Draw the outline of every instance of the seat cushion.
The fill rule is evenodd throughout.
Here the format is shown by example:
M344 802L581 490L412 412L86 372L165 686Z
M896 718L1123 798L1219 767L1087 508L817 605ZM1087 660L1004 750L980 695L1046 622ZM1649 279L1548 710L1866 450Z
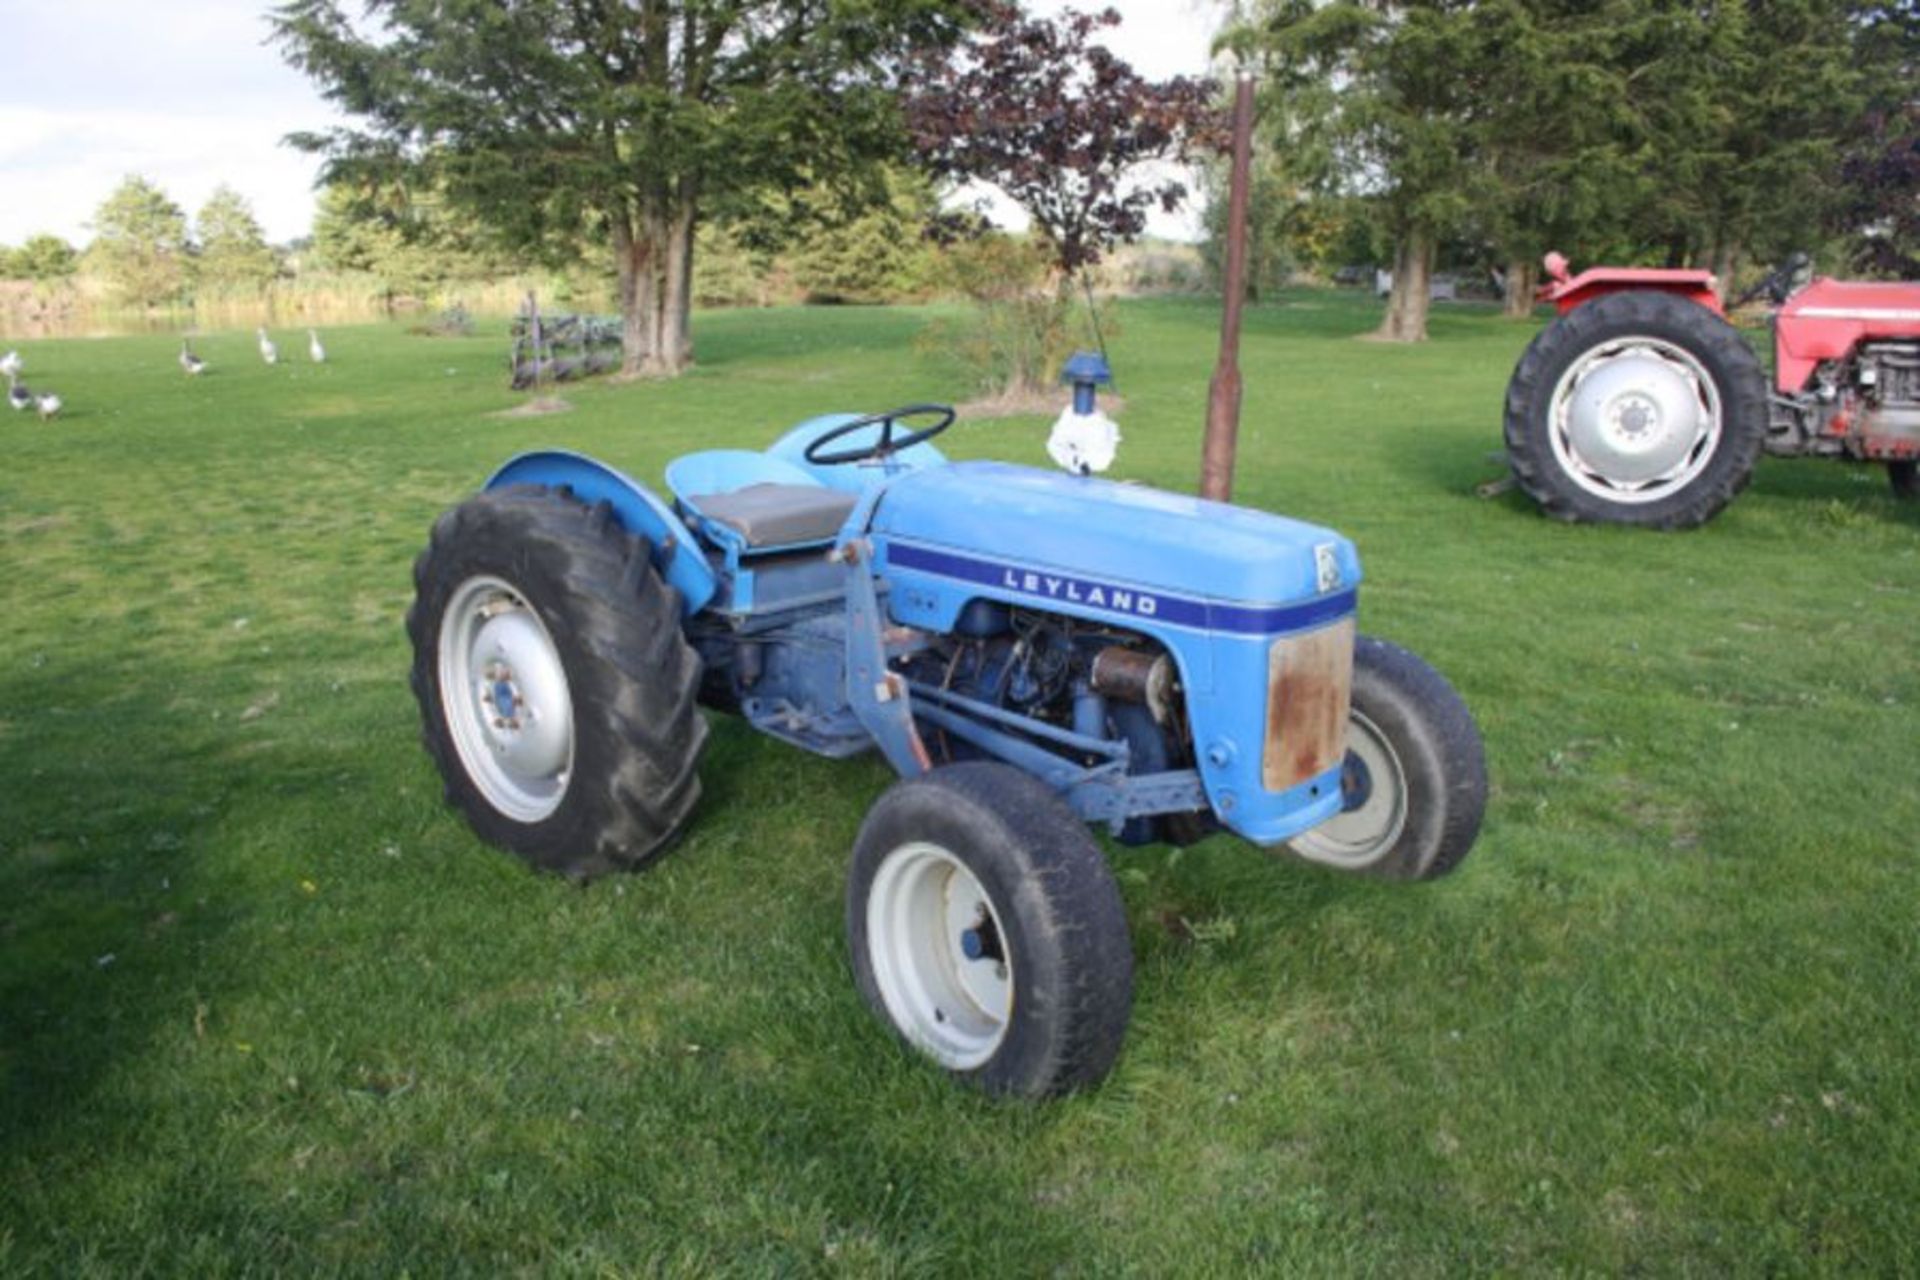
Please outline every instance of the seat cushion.
M856 495L809 484L761 483L725 493L696 496L687 501L700 515L736 530L750 547L759 547L831 540L858 501Z

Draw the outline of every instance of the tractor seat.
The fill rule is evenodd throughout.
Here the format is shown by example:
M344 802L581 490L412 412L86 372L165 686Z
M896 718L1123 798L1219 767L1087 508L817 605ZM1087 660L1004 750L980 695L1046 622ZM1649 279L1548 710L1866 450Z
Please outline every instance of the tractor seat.
M706 519L727 526L739 534L747 546L756 548L828 541L834 538L859 499L852 493L829 489L817 484L763 482L726 492L689 497L684 501Z

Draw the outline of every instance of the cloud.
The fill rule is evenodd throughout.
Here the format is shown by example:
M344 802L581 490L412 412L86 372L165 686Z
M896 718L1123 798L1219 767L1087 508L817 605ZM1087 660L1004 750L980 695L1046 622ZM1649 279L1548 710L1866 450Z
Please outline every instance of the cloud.
M57 110L0 106L0 242L17 243L35 232L50 231L81 244L91 237L85 225L117 184L130 173L152 180L191 215L223 181L248 198L271 239L283 240L306 234L310 227L317 160L279 144L285 133L314 125L317 116L293 115L277 120L251 115L149 112L123 109Z
M0 243L13 244L44 230L82 244L91 237L85 224L114 187L130 172L153 180L191 215L223 180L248 197L270 238L281 241L308 233L317 161L279 145L288 132L325 128L338 118L303 76L286 65L269 43L264 0L69 0L18 0L6 6L7 71L0 77ZM1113 0L1125 19L1107 43L1150 77L1203 72L1221 0ZM1175 219L1154 218L1156 234L1192 235L1192 209ZM1078 8L1098 7L1098 0L1079 0ZM1056 10L1064 0L1037 7Z

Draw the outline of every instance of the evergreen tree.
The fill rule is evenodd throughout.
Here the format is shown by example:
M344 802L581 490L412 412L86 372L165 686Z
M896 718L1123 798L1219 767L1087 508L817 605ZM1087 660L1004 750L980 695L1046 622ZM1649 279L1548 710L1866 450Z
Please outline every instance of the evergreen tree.
M467 0L438 4L375 0L350 6L343 0L289 0L271 16L281 48L359 127L294 140L329 155L332 176L383 181L424 167L449 197L522 246L551 247L591 229L609 242L618 274L628 372L675 374L692 358L687 325L696 224L765 192L860 176L899 145L892 82L908 50L953 39L959 0L663 0L638 6L562 0L523 0L510 6Z
M215 189L195 219L199 251L195 272L199 281L217 286L264 288L276 276L276 259L248 202L235 190L223 184Z
M1381 3L1369 0L1258 0L1222 40L1266 68L1264 125L1278 148L1295 157L1301 175L1328 195L1362 196L1393 248L1393 290L1379 337L1399 341L1424 341L1431 275L1440 241L1468 221L1482 169L1475 163L1475 141L1494 103L1486 91L1489 59L1499 56L1500 24L1484 20L1477 5L1458 0Z
M810 229L796 244L792 257L793 280L813 302L879 303L899 300L931 287L934 253L921 234L937 207L927 180L898 172L887 175L888 199L847 216L842 214Z
M442 194L431 190L419 191L402 184L357 184L337 182L323 186L316 208L313 231L313 258L322 269L362 273L374 277L387 298L424 295L449 280L480 278L509 272L516 266L500 252L483 226Z
M97 210L92 223L95 237L88 251L89 263L110 282L125 301L144 306L155 306L178 298L186 285L188 266L188 228L185 213L156 186L137 176L128 176Z

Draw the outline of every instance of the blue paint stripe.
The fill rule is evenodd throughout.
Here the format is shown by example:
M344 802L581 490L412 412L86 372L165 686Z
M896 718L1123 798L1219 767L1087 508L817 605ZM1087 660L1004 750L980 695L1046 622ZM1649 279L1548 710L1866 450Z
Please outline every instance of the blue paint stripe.
M1023 566L1001 564L890 539L885 550L889 565L981 585L1044 602L1073 604L1138 620L1150 620L1209 630L1267 636L1312 628L1353 613L1358 593L1351 589L1300 604L1280 606L1251 606L1225 603L1027 569ZM1029 574L1036 580L1037 590L1025 587ZM1115 599L1127 602L1125 608L1113 603Z

